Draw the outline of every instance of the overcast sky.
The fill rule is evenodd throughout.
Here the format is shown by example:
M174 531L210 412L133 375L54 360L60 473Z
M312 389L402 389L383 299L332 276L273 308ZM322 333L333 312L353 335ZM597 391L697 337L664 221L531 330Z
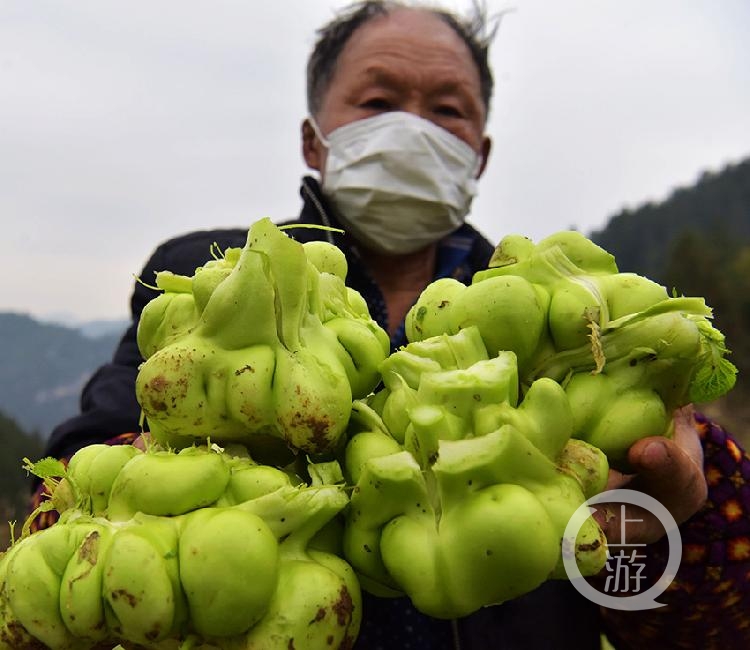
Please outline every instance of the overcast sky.
M0 211L3 235L0 274L0 311L20 311L42 316L67 312L81 319L125 317L133 279L157 242L190 229L248 225L264 215L279 220L296 215L299 208L298 183L305 170L299 151L299 124L305 115L304 66L316 29L346 3L333 0L196 0L135 2L122 0L0 0ZM507 10L491 54L497 87L488 132L495 144L471 220L493 241L512 231L537 239L571 225L588 234L624 207L666 198L675 187L692 184L703 170L715 170L750 155L750 3L746 0L487 0L491 10ZM449 8L466 9L468 1L442 3Z

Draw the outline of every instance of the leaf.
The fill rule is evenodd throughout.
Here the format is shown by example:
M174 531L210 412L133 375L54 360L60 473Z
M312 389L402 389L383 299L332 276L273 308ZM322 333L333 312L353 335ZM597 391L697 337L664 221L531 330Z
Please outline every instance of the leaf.
M46 457L34 463L27 458L23 458L23 467L26 471L43 480L54 478L61 478L65 476L67 471L64 463L57 459L50 457Z
M328 485L339 485L344 483L345 481L340 465L337 461L329 461L331 462L310 463L308 467L308 471L311 478L311 485L320 487Z
M734 387L738 370L735 365L725 358L729 351L725 344L725 336L705 319L694 319L701 335L701 364L692 380L689 390L689 401L700 403L707 403L715 400L728 392Z
M715 400L727 393L734 387L736 381L737 369L728 359L718 358L715 362L704 364L695 375L689 389L689 398L691 402L702 403L707 403Z

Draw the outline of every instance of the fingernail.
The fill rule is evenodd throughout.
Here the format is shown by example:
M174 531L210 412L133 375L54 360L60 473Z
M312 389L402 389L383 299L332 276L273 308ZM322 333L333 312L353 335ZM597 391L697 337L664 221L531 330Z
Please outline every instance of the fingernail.
M665 463L668 459L668 452L664 443L657 441L653 441L646 446L642 453L641 463L647 467L651 468L655 468Z

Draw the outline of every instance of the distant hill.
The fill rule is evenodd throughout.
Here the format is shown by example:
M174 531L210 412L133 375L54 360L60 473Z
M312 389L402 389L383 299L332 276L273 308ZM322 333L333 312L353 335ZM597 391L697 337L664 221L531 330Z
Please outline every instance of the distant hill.
M110 319L82 320L71 313L65 312L55 312L33 318L43 324L59 325L71 329L79 331L86 336L93 338L109 335L120 335L129 324L129 319Z
M22 429L46 439L53 427L65 418L78 412L79 395L84 384L98 366L110 359L122 332L109 330L106 334L93 337L76 328L40 322L25 314L0 312L0 410L14 419Z
M693 186L676 189L667 200L659 203L648 203L633 210L625 210L613 216L602 230L591 233L590 238L615 256L621 271L633 271L664 283L667 279L670 257L681 238L687 233L699 236L704 245L723 249L723 260L730 258L737 248L750 243L750 157L742 162L725 167L722 171L704 173Z

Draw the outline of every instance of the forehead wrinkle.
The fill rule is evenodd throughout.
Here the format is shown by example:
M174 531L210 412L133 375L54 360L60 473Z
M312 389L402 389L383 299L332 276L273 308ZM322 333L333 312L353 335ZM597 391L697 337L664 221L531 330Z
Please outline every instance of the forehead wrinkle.
M339 63L354 62L380 56L383 60L400 59L420 67L444 65L457 68L466 66L479 83L479 71L468 47L454 29L438 16L424 8L401 8L382 16L377 16L357 29L351 36L341 52Z
M394 58L392 65L370 62L357 75L360 86L370 83L388 87L412 87L417 85L429 88L431 92L438 94L465 91L471 92L473 86L471 78L460 74L449 61L444 67L433 61L425 65L423 61L421 65L410 65L401 58Z

